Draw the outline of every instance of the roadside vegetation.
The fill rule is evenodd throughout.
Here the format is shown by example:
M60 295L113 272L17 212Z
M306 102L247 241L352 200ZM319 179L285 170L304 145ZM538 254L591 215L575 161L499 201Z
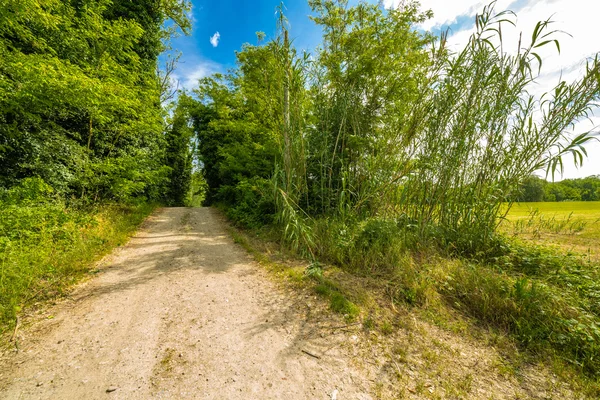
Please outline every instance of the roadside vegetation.
M459 272L468 269L473 277L480 270L472 265L432 252L418 255L428 261L398 268L404 276L407 270L424 275L419 290L421 296L417 302L412 295L407 296L404 277L399 274L385 273L365 273L333 264L319 264L298 258L298 254L280 245L280 232L275 228L251 229L231 228L233 238L250 252L257 261L289 285L300 290L301 295L307 299L317 295L331 312L337 313L346 321L335 325L354 332L365 341L366 357L371 357L373 349L382 349L378 363L392 380L379 382L375 391L383 398L411 397L414 393L429 398L463 397L468 398L492 398L506 396L510 398L598 398L597 379L581 373L580 367L565 361L561 354L549 350L546 342L523 347L522 339L500 322L506 315L493 315L503 296L498 290L512 291L510 287L484 286L469 287L462 282L462 290L474 290L480 298L480 304L487 304L487 321L478 313L469 312L440 288L448 283L437 281L452 272ZM510 391L495 394L489 383L508 385ZM490 390L486 396L476 388L486 388ZM479 283L488 281L489 277L482 277ZM562 255L549 252L549 256Z
M513 203L532 193L542 200L598 200L597 178L548 185L531 177L541 169L554 177L569 159L582 164L592 132L573 133L570 129L593 112L600 97L600 59L591 57L578 80L558 82L548 93L532 95L544 68L541 52L560 51L561 32L552 31L552 20L541 20L513 44L505 40L517 17L510 11L496 10L494 1L475 17L475 31L463 48L448 48L446 33L438 36L417 29L432 14L410 0L391 10L364 1L351 6L347 0L310 0L314 21L323 32L321 47L313 54L297 51L281 4L277 11L277 34L271 38L258 31L255 44L245 44L237 54L237 68L202 79L192 93L174 93L169 86L174 59L158 72L158 56L169 49L168 39L177 31L189 31L188 4L179 0L109 1L9 0L0 13L0 165L0 323L9 328L22 307L65 290L99 256L122 242L156 204L175 205L218 205L238 225L272 239L307 263L301 273L291 268L289 277L314 283L314 291L328 300L333 310L389 334L398 325L390 316L381 321L363 311L365 297L355 285L339 283L343 275L347 282L370 282L390 303L413 308L445 328L466 317L470 328L500 332L530 356L548 362L592 397L600 395L600 275L597 255L596 222L575 213L565 219L532 210L521 216ZM587 255L580 246L565 250L564 237L590 239ZM538 239L558 234L559 247Z
M434 37L415 28L430 15L409 1L393 11L363 2L351 7L346 1L310 1L314 22L323 30L322 47L313 55L295 50L282 8L278 11L278 34L269 40L259 32L256 45L246 44L238 54L238 67L229 74L204 78L194 92L197 99L189 114L208 186L206 204L218 205L240 226L277 235L282 244L308 261L306 275L317 281L316 291L330 299L333 307L352 318L360 313L352 301L345 303L335 283L326 277L328 268L339 268L356 276L381 280L394 301L442 314L448 308L474 319L480 325L506 333L531 355L548 357L583 377L593 392L600 372L600 342L597 264L593 260L524 241L500 227L528 176L541 169L560 174L566 156L580 164L593 133L570 134L571 125L589 116L600 95L599 58L590 59L582 76L574 82L561 82L541 97L530 93L544 67L539 52L548 47L560 52L560 32L551 31L551 20L540 21L516 43L506 43L501 33L510 29L515 17L510 11L496 10L494 2L476 17L476 31L463 49L448 49L445 35Z
M30 178L24 180L17 186L3 193L0 202L0 322L2 330L13 326L20 311L29 308L38 302L58 296L94 268L94 262L114 248L123 244L156 205L148 203L131 204L106 203L94 205L72 203L68 204L52 195L52 189L40 179Z
M126 239L157 204L185 205L201 197L202 180L198 172L192 173L193 146L189 130L178 122L185 113L183 102L175 109L167 103L173 95L168 68L159 69L158 54L169 53L169 39L178 32L189 32L188 3L177 0L153 1L103 0L97 1L7 0L0 7L0 331L13 328L18 314L39 300L51 298L63 292L93 266L93 262Z

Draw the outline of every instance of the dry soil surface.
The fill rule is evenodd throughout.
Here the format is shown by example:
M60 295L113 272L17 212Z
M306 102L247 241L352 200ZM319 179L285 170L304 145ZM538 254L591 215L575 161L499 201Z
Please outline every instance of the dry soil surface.
M44 312L45 318L33 322L19 332L19 351L5 354L0 361L0 399L187 399L331 399L335 391L338 399L370 399L369 384L352 363L352 357L336 337L306 336L308 322L293 297L289 296L260 269L245 252L230 239L220 216L213 210L205 208L167 208L155 213L128 244L102 261L98 275L81 285L67 298Z

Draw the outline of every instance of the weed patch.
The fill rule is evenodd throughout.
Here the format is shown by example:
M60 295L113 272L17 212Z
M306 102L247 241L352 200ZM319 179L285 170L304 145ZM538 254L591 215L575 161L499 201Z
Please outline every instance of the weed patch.
M421 246L420 250L407 250L401 242L411 234L398 229L399 236L381 241L379 265L375 268L350 261L345 264L334 260L350 260L361 251L354 243L364 240L363 228L367 224L343 222L329 219L314 221L313 229L319 261L312 261L301 266L269 261L275 254L272 247L259 252L250 241L266 236L272 239L278 237L277 231L264 230L245 233L232 229L233 236L259 260L281 275L312 290L328 302L331 310L346 316L348 320L361 318L363 330L379 340L393 340L396 335L408 334L419 326L416 320L402 317L410 310L423 319L459 336L480 340L500 353L499 359L489 362L496 373L508 380L521 377L526 366L538 363L547 366L579 392L596 399L599 389L596 376L599 367L595 357L599 353L596 316L581 306L586 300L574 291L564 290L549 278L557 276L550 264L528 270L522 263L522 258L530 258L529 263L563 263L560 252L552 249L533 247L529 244L506 239L495 240L504 245L503 253L486 252L484 261L471 258L453 256L432 246ZM473 390L474 375L467 373L447 386L447 391L460 397ZM441 359L437 351L419 350L419 357L431 368L440 368ZM389 349L391 356L400 367L410 356L405 343ZM439 351L449 355L453 351L442 344ZM377 243L379 232L369 239L371 243ZM275 245L281 251L287 251L285 247ZM400 247L387 251L398 243Z
M484 325L489 325L508 333L523 347L534 353L554 353L592 377L600 373L600 320L599 316L600 276L597 268L585 262L577 255L500 236L490 240L491 246L484 251L467 257L443 250L443 245L423 247L419 250L407 250L407 242L411 242L411 234L389 220L360 222L351 224L328 219L315 222L315 242L320 244L317 249L318 257L359 275L371 276L375 274L385 285L387 293L393 301L432 310L437 316L446 305L467 314ZM321 282L316 290L327 297L335 292L327 282ZM388 323L382 323L382 333L388 331Z
M37 302L60 295L83 275L89 271L95 261L115 247L123 244L155 206L147 204L133 205L106 205L93 207L69 206L58 200L49 199L41 202L27 199L21 201L13 202L4 201L0 210L0 331L12 328L16 315L24 308Z
M338 286L331 281L321 277L319 278L314 278L319 282L314 289L316 293L329 299L330 309L335 312L344 315L346 319L350 321L355 319L360 314L360 308L346 298L341 292Z

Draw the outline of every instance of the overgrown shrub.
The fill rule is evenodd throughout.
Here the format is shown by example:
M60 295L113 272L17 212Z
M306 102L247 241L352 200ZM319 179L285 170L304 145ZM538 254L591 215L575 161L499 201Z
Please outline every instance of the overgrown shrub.
M34 302L59 294L90 268L93 261L117 245L124 243L128 236L151 211L154 207L145 203L134 205L98 205L94 206L73 203L69 205L59 198L51 198L51 188L38 178L24 179L21 184L2 193L0 203L0 332L13 323L17 313L22 307L30 305Z
M240 225L249 228L259 228L273 223L275 216L275 205L270 184L270 182L261 178L256 177L251 179L241 181L234 188L228 187L224 187L221 193L222 197L232 197L235 199L227 209L227 216ZM224 191L230 192L226 195Z

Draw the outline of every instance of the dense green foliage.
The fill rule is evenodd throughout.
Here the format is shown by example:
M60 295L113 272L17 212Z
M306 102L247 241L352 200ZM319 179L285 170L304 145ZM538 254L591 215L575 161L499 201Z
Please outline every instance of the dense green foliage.
M586 116L600 92L597 76L600 65L597 60L590 61L586 76L572 83L561 82L539 102L527 89L535 82L542 66L536 48L558 43L548 21L537 23L530 43L517 54L506 53L496 26L512 24L510 12L495 14L491 6L477 17L477 30L463 50L453 53L446 48L444 36L438 40L415 30L413 26L427 18L412 2L392 11L365 2L350 8L345 1L311 1L315 22L323 28L323 45L314 59L298 55L290 43L284 17L280 16L279 35L263 46L246 46L238 54L238 69L231 75L206 79L199 87L200 107L195 129L209 187L209 200L222 202L232 208L247 207L239 215L261 214L252 218L268 222L268 204L276 204L275 216L284 224L290 240L311 253L310 220L325 215L358 220L369 217L402 218L406 227L421 239L466 254L494 246L494 237L504 202L513 200L522 180L540 168L560 169L564 154L573 154L579 161L591 133L584 133L569 142L566 131L570 124Z
M551 173L561 170L565 154L581 163L591 132L570 139L569 126L588 115L600 96L599 59L590 59L585 75L572 83L562 82L540 98L530 94L543 66L537 50L545 46L560 46L549 20L537 23L529 40L522 40L516 53L506 51L499 25L505 30L515 18L511 12L496 13L492 4L476 17L476 30L464 48L452 53L446 46L446 36L435 38L414 28L430 15L419 11L417 3L405 2L399 8L390 10L363 2L351 7L345 0L312 0L313 18L323 31L323 43L315 55L298 54L291 43L285 19L280 10L277 36L265 44L245 45L237 55L239 65L231 74L204 79L196 91L198 101L191 116L208 189L207 204L223 204L232 220L249 227L269 226L282 232L282 241L310 258L314 267L324 260L358 273L386 276L394 296L413 304L431 304L441 299L491 325L509 331L527 348L552 348L593 375L600 371L599 316L594 308L596 289L592 266L545 249L528 247L503 237L496 228L518 194L539 195L538 189L524 190L526 178L543 167Z
M28 177L40 177L60 194L84 198L125 200L132 197L161 198L170 169L162 163L164 143L159 79L157 74L158 56L164 46L162 41L170 34L161 27L171 17L187 31L186 6L177 0L111 1L7 0L0 9L0 163L3 167L0 173L0 186L9 187Z
M18 311L23 307L58 294L92 268L92 262L116 246L122 244L154 207L145 203L125 205L110 204L95 206L71 203L68 207L56 192L39 178L25 178L20 184L0 193L0 333L8 325L12 324Z
M600 201L600 176L590 176L585 178L573 179L567 179L557 182L549 182L532 174L522 181L519 194L516 200L520 202L563 201Z
M248 46L238 55L240 67L246 73L224 77L218 76L203 80L197 92L200 99L209 101L198 103L195 111L192 111L194 129L198 139L198 148L208 189L206 204L220 203L230 207L230 213L236 215L247 224L253 226L271 222L275 209L269 194L270 189L267 183L272 174L278 152L278 145L275 131L277 122L272 122L265 101L273 101L269 97L270 93L277 90L278 81L272 70L274 49ZM247 76L255 76L251 81Z
M91 267L91 263L111 248L123 242L153 208L154 201L181 204L191 201L192 163L191 137L185 122L185 106L176 108L171 124L161 101L166 90L164 73L158 71L158 58L177 28L187 32L191 26L187 18L188 2L179 0L4 0L0 7L0 330L12 322L20 307L60 292ZM195 187L201 187L202 181L195 178Z
M190 117L190 109L191 99L184 94L181 94L173 114L171 123L166 132L166 155L165 164L171 168L165 196L170 205L179 206L187 205L191 202L192 190L192 174L193 154L195 149L191 145L193 132L189 125Z

